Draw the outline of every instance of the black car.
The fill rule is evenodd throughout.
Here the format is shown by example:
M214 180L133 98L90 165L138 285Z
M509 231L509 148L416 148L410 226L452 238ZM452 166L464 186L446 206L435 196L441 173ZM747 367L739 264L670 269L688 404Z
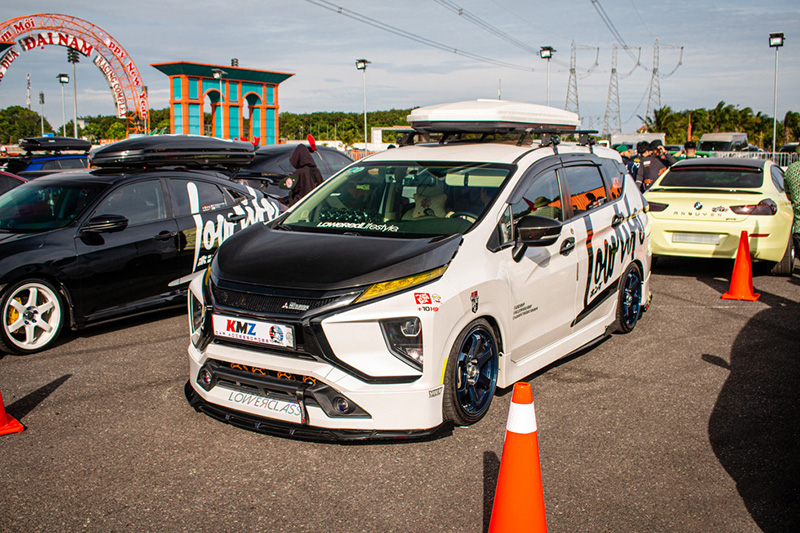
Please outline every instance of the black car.
M16 175L8 172L0 171L0 195L26 182L26 179Z
M289 190L279 188L278 184L286 177L294 174L296 169L290 164L290 157L298 144L281 144L260 147L255 153L253 160L236 174L236 180L245 183L266 193L280 197L282 201L288 205ZM325 146L317 145L315 150L311 151L312 157L325 180L354 161L351 158L339 151Z
M25 354L43 350L51 345L64 326L77 329L91 324L167 306L184 306L187 283L206 267L219 244L240 229L278 216L280 203L251 188L231 181L224 172L253 158L253 145L219 139L183 136L160 136L131 139L110 145L94 155L94 164L104 168L61 173L34 179L0 196L0 351Z
M20 148L26 152L22 156L10 157L0 162L0 170L11 172L27 179L31 179L67 170L87 168L91 143L82 139L63 137L33 137L19 140Z

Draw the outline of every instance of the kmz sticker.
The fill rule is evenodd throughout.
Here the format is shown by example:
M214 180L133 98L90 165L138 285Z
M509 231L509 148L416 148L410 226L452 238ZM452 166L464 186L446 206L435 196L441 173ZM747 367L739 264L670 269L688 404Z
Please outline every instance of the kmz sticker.
M478 291L473 291L471 294L470 299L472 307L472 311L473 313L477 313L479 305L479 300Z

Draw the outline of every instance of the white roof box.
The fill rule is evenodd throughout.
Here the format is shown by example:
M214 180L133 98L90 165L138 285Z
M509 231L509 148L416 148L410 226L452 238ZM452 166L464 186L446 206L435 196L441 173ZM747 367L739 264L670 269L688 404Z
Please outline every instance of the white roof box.
M545 130L570 131L580 129L580 120L577 114L557 108L542 105L499 100L480 99L473 101L466 101L428 106L415 109L406 117L414 130L425 132L500 132Z

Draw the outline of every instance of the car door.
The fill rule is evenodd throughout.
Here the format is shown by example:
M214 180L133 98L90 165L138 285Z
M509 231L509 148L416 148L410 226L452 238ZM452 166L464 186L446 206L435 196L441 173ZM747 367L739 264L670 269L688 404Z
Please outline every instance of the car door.
M175 290L169 287L169 282L177 276L179 270L177 228L175 220L167 216L164 190L159 179L146 179L124 184L111 190L97 205L78 231L75 238L81 282L81 297L75 304L81 306L80 314L86 314L89 321L100 320L125 312L154 305L175 294ZM124 216L128 224L123 230L108 232L87 232L88 223L94 218L109 215Z
M165 180L168 185L173 210L179 232L180 274L172 283L179 285L187 284L194 272L202 270L210 261L218 246L237 230L236 222L244 218L234 213L233 206L241 201L245 195L232 188L230 193L218 185L198 178L178 178L170 177Z
M562 176L565 181L572 215L571 221L576 239L576 256L578 288L576 292L574 327L579 329L592 322L592 318L601 317L608 313L617 293L619 278L627 263L624 256L625 239L622 232L622 223L628 218L619 202L612 201L620 195L618 184L606 184L599 163L592 158L580 156L565 162Z
M522 178L523 193L511 194L508 212L513 226L524 216L533 215L551 218L562 222L561 234L554 244L547 246L529 246L519 261L514 260L512 249L508 248L503 251L512 296L511 358L516 364L570 334L575 313L576 284L576 241L575 222L569 220L569 212L563 208L563 185L560 175L562 171L557 158L552 158L550 167L542 169L541 165Z

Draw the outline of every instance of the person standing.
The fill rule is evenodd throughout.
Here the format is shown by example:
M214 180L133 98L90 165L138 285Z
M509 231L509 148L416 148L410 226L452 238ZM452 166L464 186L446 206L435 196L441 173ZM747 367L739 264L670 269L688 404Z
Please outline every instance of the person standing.
M696 143L690 140L683 144L683 150L682 150L674 154L675 159L679 160L688 159L693 159L699 157L696 152Z
M324 181L321 173L314 161L310 151L304 144L298 144L290 157L290 163L296 170L295 174L286 179L295 179L293 183L287 187L291 189L290 196L290 205L294 204L318 185Z
M785 189L792 203L793 211L794 215L792 228L795 256L800 257L800 161L796 161L787 167L784 176Z

